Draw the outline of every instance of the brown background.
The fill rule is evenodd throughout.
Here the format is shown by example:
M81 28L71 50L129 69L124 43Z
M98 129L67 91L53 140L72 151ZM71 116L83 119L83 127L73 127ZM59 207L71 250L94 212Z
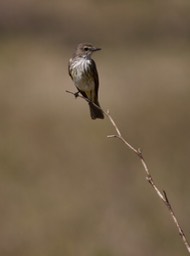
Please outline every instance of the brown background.
M134 146L142 148L152 174L159 187L166 190L184 231L190 240L190 188L189 184L190 176L190 116L189 112L190 104L190 0L163 1L133 0L99 0L57 1L8 0L0 2L0 184L0 255L7 256L100 256L187 255L186 250L168 213L146 181L144 172L139 160L121 142L105 138L115 131L107 119L91 121L87 103L66 93L65 89L75 91L74 86L67 73L67 63L76 45L80 42L90 42L103 50L93 55L98 67L100 79L100 103L105 110L109 109L111 114L126 137Z

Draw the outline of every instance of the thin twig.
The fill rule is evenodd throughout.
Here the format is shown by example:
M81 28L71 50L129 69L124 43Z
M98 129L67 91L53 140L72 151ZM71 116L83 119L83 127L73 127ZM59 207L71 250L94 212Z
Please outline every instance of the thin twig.
M147 165L145 161L144 157L140 148L137 149L130 144L122 135L119 129L109 112L109 111L106 112L98 106L86 98L82 96L79 94L77 96L87 101L92 103L98 108L102 110L103 112L108 118L114 128L116 132L116 134L106 136L109 138L115 138L119 139L132 151L137 155L141 162L146 173L146 179L152 187L158 196L160 198L167 208L173 220L173 221L177 228L180 236L189 254L190 254L190 246L185 235L185 234L182 229L172 207L167 195L165 191L161 192L161 191L157 186L154 181ZM73 94L76 98L76 93L71 92L69 91L65 91L68 93Z

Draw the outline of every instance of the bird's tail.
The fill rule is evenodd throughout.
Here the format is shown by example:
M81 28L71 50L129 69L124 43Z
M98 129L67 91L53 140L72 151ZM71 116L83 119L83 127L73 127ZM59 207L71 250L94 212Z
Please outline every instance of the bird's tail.
M93 102L99 107L96 107L93 103L89 102L90 112L91 118L94 119L98 119L96 118L103 119L104 119L104 115L102 110L100 109L100 105L98 101L95 101L97 102Z

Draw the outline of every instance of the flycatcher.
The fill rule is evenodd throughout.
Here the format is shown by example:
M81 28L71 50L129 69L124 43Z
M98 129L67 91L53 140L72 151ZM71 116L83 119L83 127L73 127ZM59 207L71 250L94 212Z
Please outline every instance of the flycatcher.
M99 79L97 70L95 62L91 57L92 53L96 51L101 50L101 48L97 48L88 43L80 43L77 47L72 57L69 61L69 74L71 77L78 91L76 94L76 97L80 91L81 95L92 102L89 102L90 111L90 114L92 119L103 119L104 117L102 110L100 109L100 105L98 99ZM95 103L99 108L92 104Z

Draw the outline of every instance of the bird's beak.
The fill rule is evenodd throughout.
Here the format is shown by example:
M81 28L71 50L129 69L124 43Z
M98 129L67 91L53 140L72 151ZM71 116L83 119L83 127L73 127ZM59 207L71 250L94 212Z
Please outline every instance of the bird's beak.
M92 47L94 48L91 50L96 51L98 51L102 49L100 48Z

